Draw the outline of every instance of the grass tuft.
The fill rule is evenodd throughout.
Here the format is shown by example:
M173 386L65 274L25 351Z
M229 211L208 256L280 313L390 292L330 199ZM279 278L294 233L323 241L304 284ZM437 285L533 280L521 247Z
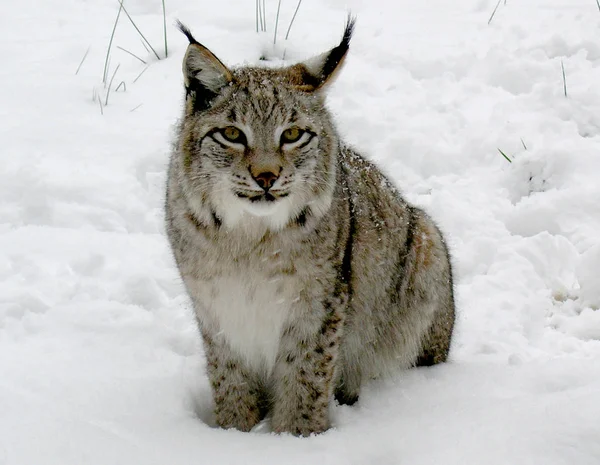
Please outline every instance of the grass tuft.
M512 163L512 161L499 147L498 150L503 157L510 163Z

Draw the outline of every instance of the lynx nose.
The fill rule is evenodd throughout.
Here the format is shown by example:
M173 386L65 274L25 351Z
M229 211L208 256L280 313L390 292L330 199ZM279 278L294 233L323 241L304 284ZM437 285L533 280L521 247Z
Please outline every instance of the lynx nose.
M278 179L279 175L274 173L270 171L266 171L260 173L256 175L252 174L253 178L262 189L266 192L273 186L277 179Z

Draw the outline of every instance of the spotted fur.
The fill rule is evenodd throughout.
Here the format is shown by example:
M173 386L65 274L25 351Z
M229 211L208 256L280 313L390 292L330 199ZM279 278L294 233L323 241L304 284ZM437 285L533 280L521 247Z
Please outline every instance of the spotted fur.
M341 43L331 51L287 68L242 67L230 70L181 25L190 42L184 61L185 107L171 157L167 185L166 214L168 238L200 326L214 398L217 423L223 427L249 431L268 414L273 431L304 435L325 431L330 425L328 406L334 397L341 403L353 404L358 399L361 387L367 380L393 374L415 365L430 365L447 360L454 322L453 286L449 254L439 229L423 211L408 204L377 167L341 142L324 101L326 88L339 71L347 53L354 22L349 20Z

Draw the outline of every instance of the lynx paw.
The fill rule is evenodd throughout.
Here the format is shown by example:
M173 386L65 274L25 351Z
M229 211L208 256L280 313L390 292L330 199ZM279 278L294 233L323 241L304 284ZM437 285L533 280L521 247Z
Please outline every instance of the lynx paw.
M322 416L317 416L312 418L308 413L297 413L285 418L280 418L280 416L275 414L272 421L273 431L277 433L290 433L296 436L302 436L306 437L312 434L318 434L326 431L329 427L329 422L327 418Z
M250 431L254 426L260 422L261 416L259 408L253 405L234 404L232 405L219 405L215 410L216 422L219 427L226 429L234 428L241 431L246 432Z

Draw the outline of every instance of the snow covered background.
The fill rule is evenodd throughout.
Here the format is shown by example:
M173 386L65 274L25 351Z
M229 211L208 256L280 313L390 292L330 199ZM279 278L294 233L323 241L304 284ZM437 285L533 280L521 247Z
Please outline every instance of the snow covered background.
M510 464L600 464L600 12L594 0L507 0L487 25L497 0L304 0L287 43L282 40L297 3L282 0L279 49L270 47L277 1L266 0L269 33L256 34L253 0L167 0L170 57L156 61L122 14L113 45L110 75L120 63L103 115L94 94L105 96L102 77L105 53L119 4L112 0L27 0L3 5L0 33L0 465L163 464ZM178 17L227 64L256 63L263 52L297 60L325 51L339 41L348 7L359 19L347 66L330 91L329 104L346 139L380 163L411 200L431 213L447 234L454 256L459 316L451 363L428 369L411 370L396 380L367 384L357 405L332 408L335 428L320 436L304 439L273 435L263 426L251 434L214 429L202 351L192 315L163 234L162 202L169 143L182 103L181 59L187 42L171 25ZM160 0L127 0L125 7L162 57L162 8ZM151 65L134 84L144 65L115 46L131 50ZM561 61L565 69L568 97L564 95ZM78 74L74 73L88 47L90 51ZM127 89L113 90L123 80Z

